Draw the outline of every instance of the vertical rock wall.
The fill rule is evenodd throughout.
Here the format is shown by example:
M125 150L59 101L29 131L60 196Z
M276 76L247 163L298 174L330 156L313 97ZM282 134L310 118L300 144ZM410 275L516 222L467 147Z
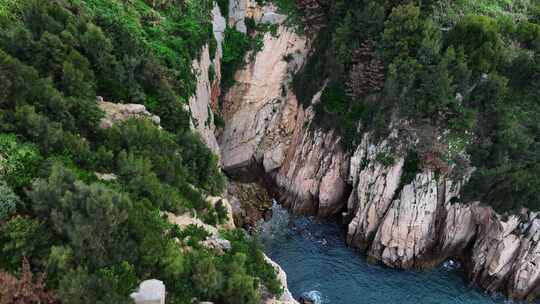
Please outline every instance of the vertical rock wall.
M403 173L403 158L397 157L392 165L383 165L372 156L387 150L392 137L377 144L369 144L369 135L366 135L351 160L349 181L353 183L353 190L348 201L348 209L350 221L348 225L348 243L366 253L370 259L379 261L388 266L407 269L432 267L449 258L458 258L464 262L469 280L491 292L502 292L516 299L524 299L536 296L540 283L540 220L537 213L524 211L519 215L514 215L505 219L490 208L477 203L458 202L460 189L464 181L456 181L444 176L439 176L428 170L419 173L412 182L402 185L400 180Z
M214 112L217 108L217 101L220 91L222 47L221 45L223 41L225 28L226 24L225 19L221 14L219 8L216 3L212 11L214 39L216 40L218 46L214 57L212 60L208 44L204 47L198 60L194 60L193 64L193 68L197 75L197 85L195 95L190 98L189 103L189 108L191 115L191 125L201 136L207 145L216 155L220 155L220 149L215 135ZM213 79L211 79L213 73Z

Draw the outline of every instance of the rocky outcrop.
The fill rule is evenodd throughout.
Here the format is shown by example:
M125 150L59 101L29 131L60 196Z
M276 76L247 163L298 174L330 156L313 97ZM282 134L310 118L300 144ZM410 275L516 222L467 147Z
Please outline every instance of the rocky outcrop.
M147 280L140 283L138 291L131 294L130 296L133 300L135 304L165 304L166 293L166 289L164 283L158 280L153 279L151 280Z
M120 123L129 119L149 119L154 123L159 126L160 122L160 118L146 110L146 106L139 104L127 104L115 103L104 101L102 97L98 97L97 99L99 107L105 114L100 123L100 127L105 129L111 127L115 124Z
M247 33L246 18L250 18L259 23L280 24L284 22L286 18L286 16L276 13L277 9L273 3L267 3L262 6L258 4L256 0L231 0L229 3L229 18L227 22L230 26L243 33Z
M348 227L347 239L349 244L362 250L366 250L371 243L394 197L394 195L400 184L400 179L402 172L404 160L400 156L391 167L376 161L377 157L391 152L388 141L395 139L397 135L393 133L390 138L379 145L374 145L371 141L370 136L366 134L350 160L349 181L354 187L348 200L348 210L347 217L352 218Z
M403 157L396 156L392 164L383 164L374 155L388 152L393 135L377 145L369 142L369 135L366 135L351 160L349 181L353 184L353 190L348 201L348 241L350 245L364 251L370 259L379 261L388 266L407 269L432 267L449 258L461 259L466 266L466 271L471 281L491 292L502 292L516 299L524 299L536 296L540 282L540 248L538 244L540 237L540 220L535 213L523 211L521 215L514 215L504 219L490 208L483 206L478 202L470 203L459 202L459 193L464 180L456 181L446 176L439 176L427 169L419 172L413 180L405 184L401 179L404 172ZM400 155L395 150L393 155Z
M296 97L289 88L293 75L302 65L307 54L307 40L285 27L279 26L277 38L267 33L264 38L264 47L235 77L236 83L225 96L222 111L226 122L226 126L220 140L223 167L226 172L245 181L254 181L262 175L266 175L279 197L280 201L298 213L325 216L337 213L344 205L343 200L347 188L346 181L348 156L342 151L338 137L332 132L314 131L310 128L313 112L311 107L305 110L298 103ZM262 13L261 21L270 13Z
M517 299L531 299L537 295L540 281L540 270L538 266L540 262L540 247L538 246L540 221L535 213L526 213L519 216L511 216L505 221L498 215L492 212L484 218L485 224L481 227L473 247L468 261L469 267L469 279L491 292L502 291Z

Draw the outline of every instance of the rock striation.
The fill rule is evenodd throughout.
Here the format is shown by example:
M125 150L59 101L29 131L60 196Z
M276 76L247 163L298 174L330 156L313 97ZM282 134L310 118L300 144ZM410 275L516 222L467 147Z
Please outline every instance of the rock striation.
M305 57L306 45L306 40L284 27L279 27L277 37L272 36L269 32L264 37L264 46L244 68L236 73L236 83L224 98L222 111L226 124L220 143L223 168L230 173L235 173L236 168L242 171L266 160L266 164L271 167L284 158L285 149L294 131L294 125L289 122L295 120L298 108L298 104L295 97L287 90L286 78L297 70ZM288 62L284 58L291 58Z

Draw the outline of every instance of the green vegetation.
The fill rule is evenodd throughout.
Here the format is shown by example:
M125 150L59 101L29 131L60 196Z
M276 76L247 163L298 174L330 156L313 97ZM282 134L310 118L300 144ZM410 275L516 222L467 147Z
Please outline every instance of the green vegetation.
M474 1L468 0L459 0L455 1L441 0L434 3L433 18L443 25L449 25L457 23L464 17L468 15L481 15L495 18L500 17L510 18L515 21L522 21L527 20L534 11L534 0L478 0Z
M20 198L15 194L11 188L7 186L4 182L0 182L0 222L7 220L10 215L14 213L18 204L20 204Z
M234 249L221 256L193 242L194 237L203 241L207 236L194 229L181 230L171 224L161 215L166 211L176 213L192 212L209 224L223 223L226 216L223 206L213 207L203 198L222 193L225 181L216 158L197 135L189 131L189 115L183 106L194 92L195 76L190 65L205 44L212 43L210 17L211 1L92 0L20 1L0 0L0 270L15 274L20 273L24 257L28 259L32 273L45 272L47 286L64 303L130 303L129 295L141 280L157 277L165 282L170 303L191 303L195 299L226 303L257 303L260 283L279 293L275 271L261 260L261 252L255 241L239 232L230 236ZM96 94L110 101L141 103L160 116L163 129L146 120L129 120L104 130L97 127L103 115L96 101ZM100 181L95 172L115 174L116 179Z
M222 72L222 87L224 92L234 84L234 75L236 71L244 65L244 59L246 54L250 49L250 39L248 35L242 33L231 27L226 27L223 45Z
M237 70L241 69L245 64L246 55L251 51L251 58L253 58L256 53L262 50L264 35L269 32L274 38L277 34L277 26L265 24L256 24L255 20L251 18L246 18L247 35L231 27L227 26L224 37L223 46L223 54L221 70L222 77L221 82L222 90L225 92L235 84L234 76Z
M229 6L229 0L216 0L217 3L220 9L220 11L222 15L225 19L226 20L228 20Z
M500 211L515 210L523 206L538 210L540 206L540 186L533 177L540 174L539 125L540 117L539 58L540 43L539 6L532 1L524 0L477 1L461 0L410 1L334 0L325 3L318 12L324 14L317 27L321 29L314 44L315 50L301 72L294 79L295 94L304 105L310 104L313 96L326 83L320 104L315 107L317 127L334 129L342 134L345 149L354 149L365 131L373 131L378 138L386 137L391 122L408 121L413 130L435 130L432 135L420 137L422 147L404 180L409 180L419 168L430 166L439 171L462 165L462 153L466 151L471 157L471 165L477 168L464 194L468 200L477 199L493 206ZM446 132L440 144L433 134ZM450 147L451 153L441 151Z

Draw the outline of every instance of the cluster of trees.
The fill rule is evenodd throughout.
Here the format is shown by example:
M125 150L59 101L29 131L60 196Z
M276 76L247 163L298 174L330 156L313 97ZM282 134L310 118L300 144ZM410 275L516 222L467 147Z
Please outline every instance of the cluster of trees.
M238 232L227 236L233 244L233 249L222 256L190 242L202 233L196 228L180 231L161 216L164 211L179 213L195 211L207 224L220 224L227 214L204 200L205 195L222 193L224 180L216 158L197 135L189 131L189 113L182 107L194 91L196 77L190 66L204 44L212 42L210 18L211 1L132 1L108 0L0 1L0 281L5 282L0 289L0 302L11 303L4 290L22 289L28 294L28 303L130 303L129 295L142 279L155 278L164 279L171 303L190 303L195 298L223 303L256 303L263 284L278 294L279 288L274 270L262 260L260 248L255 241ZM143 103L162 118L162 129L147 120L129 120L105 130L97 127L103 115L98 106L95 95L104 96L107 100ZM109 181L98 180L95 172L114 173L117 178ZM48 274L32 283L30 272ZM182 250L191 245L192 251Z
M467 199L478 199L493 206L500 211L514 210L522 206L540 210L540 186L533 177L539 174L540 152L539 97L540 25L538 19L539 6L529 1L515 1L510 8L505 1L453 1L437 0L411 1L333 0L318 2L325 8L326 18L315 42L316 50L294 82L296 94L302 103L309 104L313 95L328 81L320 104L316 106L318 126L340 130L346 148L353 149L361 138L361 132L374 131L376 135L385 136L389 126L394 120L407 121L418 130L432 128L442 135L445 130L449 132L448 140L469 143L463 146L471 157L472 165L478 168L465 192ZM436 150L436 135L425 138L432 143L432 150L417 151L421 160L429 157L431 163L447 162L451 168L456 162ZM367 41L374 44L362 66L358 66L357 54L365 49ZM382 90L377 85L382 79L384 83ZM440 160L433 161L435 153ZM372 77L368 82L362 77Z

